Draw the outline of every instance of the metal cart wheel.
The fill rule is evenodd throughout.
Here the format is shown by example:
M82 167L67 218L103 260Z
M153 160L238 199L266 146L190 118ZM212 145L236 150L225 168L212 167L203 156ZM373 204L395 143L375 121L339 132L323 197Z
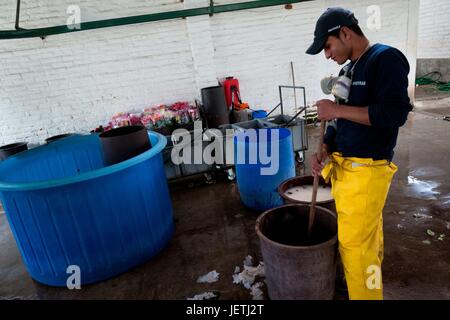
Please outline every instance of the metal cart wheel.
M304 163L305 159L305 152L304 150L302 151L297 151L295 155L295 159L297 163Z
M211 173L207 172L205 174L204 172L205 182L207 184L214 184L216 182L213 178L213 175Z
M315 118L313 124L314 127L319 127L320 125L320 120L319 122L318 118Z
M236 176L235 172L233 168L230 168L226 170L227 174L227 177L229 181L234 181L236 177Z

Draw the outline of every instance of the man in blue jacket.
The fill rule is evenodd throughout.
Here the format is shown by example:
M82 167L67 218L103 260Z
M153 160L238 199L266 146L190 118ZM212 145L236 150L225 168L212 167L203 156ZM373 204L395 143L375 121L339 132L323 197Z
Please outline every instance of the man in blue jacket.
M397 49L383 44L371 44L361 30L353 13L343 8L328 8L320 17L316 24L313 43L305 53L316 55L324 50L326 59L332 59L341 66L350 60L342 69L339 76L346 76L338 81L338 87L334 92L344 92L345 100L332 101L327 99L316 102L319 120L330 120L323 142L322 152L312 155L312 170L314 175L320 174L332 182L332 193L335 200L338 217L338 230L339 250L343 264L350 299L383 299L381 265L383 258L383 225L382 212L393 175L398 169L392 162L399 129L406 121L408 113L412 110L407 90L409 67L406 57ZM325 166L325 160L329 157L329 161Z

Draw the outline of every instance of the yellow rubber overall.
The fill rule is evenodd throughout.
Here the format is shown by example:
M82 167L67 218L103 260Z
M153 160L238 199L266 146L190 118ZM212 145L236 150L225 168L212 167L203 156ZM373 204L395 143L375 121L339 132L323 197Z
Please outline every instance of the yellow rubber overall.
M383 257L383 225L382 212L393 176L397 169L396 165L386 160L375 160L368 158L342 157L341 153L334 153L330 155L330 161L324 168L321 173L326 181L332 180L332 194L335 200L338 222L338 233L339 249L344 269L350 300L361 300L383 299L381 268Z

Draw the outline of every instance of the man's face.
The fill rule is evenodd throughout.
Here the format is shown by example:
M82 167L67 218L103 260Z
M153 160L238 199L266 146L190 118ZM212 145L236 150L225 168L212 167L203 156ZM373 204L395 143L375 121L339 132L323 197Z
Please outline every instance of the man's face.
M330 59L330 58L340 65L344 64L350 57L351 50L348 46L342 39L342 30L340 33L340 37L338 38L334 36L330 36L329 35L324 47L324 51L326 59Z

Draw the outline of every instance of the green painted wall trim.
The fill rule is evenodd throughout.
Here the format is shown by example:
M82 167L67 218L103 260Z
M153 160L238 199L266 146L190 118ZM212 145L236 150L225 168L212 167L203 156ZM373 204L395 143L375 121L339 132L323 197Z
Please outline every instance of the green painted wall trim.
M109 27L126 25L165 20L189 17L203 15L211 15L219 13L258 8L303 2L313 0L259 0L232 4L216 5L218 6L211 5L207 7L188 9L158 13L118 18L80 23L80 29L71 29L66 25L32 29L4 30L0 32L0 39L11 39L24 38L39 37L43 38L50 35L61 34Z

